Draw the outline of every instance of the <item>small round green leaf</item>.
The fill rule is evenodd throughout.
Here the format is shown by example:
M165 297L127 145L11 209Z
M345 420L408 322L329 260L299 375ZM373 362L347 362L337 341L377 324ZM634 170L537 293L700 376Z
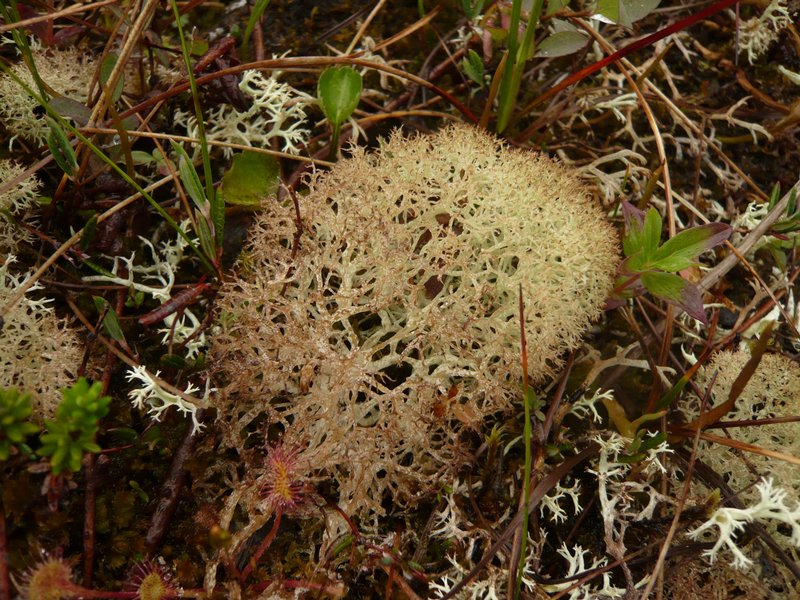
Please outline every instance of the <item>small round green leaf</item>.
M586 45L589 39L586 35L577 31L561 31L555 33L542 41L537 50L537 57L556 57L569 55L575 53Z
M621 25L628 26L650 14L659 5L661 0L599 0L596 5L594 18L604 22L615 23Z
M249 151L244 151L234 157L232 167L223 175L222 188L225 202L232 205L257 207L264 199L276 194L279 183L279 167L275 158L266 154Z
M320 105L325 115L335 128L349 118L359 103L362 86L362 78L360 74L350 67L331 67L321 73L318 83L317 94Z

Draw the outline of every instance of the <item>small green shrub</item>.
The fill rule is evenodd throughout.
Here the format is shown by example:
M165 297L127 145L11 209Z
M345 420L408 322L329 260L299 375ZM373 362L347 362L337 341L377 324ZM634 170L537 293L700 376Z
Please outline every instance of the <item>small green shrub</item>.
M26 437L38 431L38 427L28 421L32 411L29 394L22 393L15 389L0 389L0 460L6 460L10 457L13 447L24 442Z
M76 472L80 470L84 452L98 453L101 449L94 440L99 428L98 421L108 413L108 408L111 398L107 396L101 396L102 383L96 382L90 386L85 378L81 377L72 387L62 390L63 400L57 409L55 420L46 420L47 433L41 436L42 446L37 452L42 456L49 456L53 474L58 475L67 470Z

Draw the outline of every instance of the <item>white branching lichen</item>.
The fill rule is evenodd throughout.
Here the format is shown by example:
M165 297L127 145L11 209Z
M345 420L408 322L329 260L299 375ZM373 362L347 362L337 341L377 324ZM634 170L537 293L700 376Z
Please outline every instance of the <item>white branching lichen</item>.
M253 101L251 107L241 113L229 104L221 105L209 111L205 116L206 126L205 132L207 140L267 148L273 139L279 140L281 151L298 154L311 134L306 125L306 107L314 102L311 97L278 80L275 72L268 77L258 70L245 70L238 88ZM175 121L186 128L188 135L198 137L196 118L191 111L176 110ZM234 151L230 148L223 148L224 155L230 157Z
M760 16L748 20L742 23L739 28L739 42L741 51L747 53L748 61L752 64L765 53L778 38L781 31L792 25L792 19L788 9L786 0L772 0Z
M540 514L543 518L546 510L550 512L550 520L555 523L563 522L567 520L568 516L567 512L562 505L562 500L569 498L572 504L572 514L577 516L582 510L579 496L580 488L580 484L575 481L571 487L566 487L559 481L553 489L542 499L540 507Z
M141 384L129 392L129 397L134 407L140 410L146 409L155 421L160 421L164 412L173 406L179 411L190 416L192 420L194 433L201 431L204 426L199 421L197 410L202 407L188 401L181 396L167 391L148 373L145 367L140 365L129 369L126 377L130 382L137 381ZM207 383L202 398L203 406L208 406L211 393L217 391ZM198 387L191 383L187 383L183 393L187 395L192 395L199 391ZM159 377L160 372L156 370L155 377Z
M161 242L157 247L149 240L140 236L140 240L149 254L148 260L142 264L137 264L135 251L129 258L114 256L110 275L93 275L82 278L87 282L99 282L125 286L134 291L143 293L162 303L170 300L180 263L183 259L188 243L182 236L177 235L174 239ZM197 333L202 323L190 308L183 308L181 315L171 314L164 319L165 327L160 329L163 343L184 344L184 351L187 359L194 359L206 347L207 341L204 332ZM184 232L188 231L190 221L186 220L179 225ZM119 276L121 266L126 276Z
M793 502L791 507L787 498L787 491L773 485L772 478L768 478L755 485L760 499L746 508L742 509L725 507L717 509L709 519L688 534L690 538L698 538L707 530L713 527L718 529L718 538L713 547L703 553L713 562L724 545L733 555L733 567L746 570L753 564L753 560L746 556L736 543L737 534L743 530L747 524L755 521L782 524L792 530L789 538L792 545L800 548L800 504Z

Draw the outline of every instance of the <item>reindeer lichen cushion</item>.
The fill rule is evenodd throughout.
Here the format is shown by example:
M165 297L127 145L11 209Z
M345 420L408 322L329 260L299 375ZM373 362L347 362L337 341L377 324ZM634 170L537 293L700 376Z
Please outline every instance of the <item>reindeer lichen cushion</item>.
M308 194L299 196L300 222L291 203L268 202L259 218L239 269L239 278L222 289L218 334L212 352L225 392L219 406L220 418L227 422L231 444L241 443L245 433L263 435L268 426L282 430L283 444L289 444L308 468L308 476L336 480L340 505L349 513L382 514L381 502L387 492L399 503L436 489L437 477L464 462L466 453L459 449L466 431L479 429L521 399L520 291L525 305L529 374L535 384L553 375L566 351L576 347L591 321L599 316L619 259L616 235L573 172L541 154L509 148L490 135L465 126L450 126L431 136L394 134L372 153L359 149L328 171L316 172L308 182Z

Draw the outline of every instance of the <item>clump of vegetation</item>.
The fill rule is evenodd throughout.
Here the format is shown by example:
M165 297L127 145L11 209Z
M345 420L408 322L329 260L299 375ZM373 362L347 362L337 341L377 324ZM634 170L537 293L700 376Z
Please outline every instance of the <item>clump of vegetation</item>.
M659 6L659 0L596 2L379 2L369 11L347 2L319 3L309 12L290 2L190 2L70 3L0 2L0 513L0 598L497 598L794 597L800 583L800 489L797 485L798 299L797 106L800 58L791 2Z
M284 442L300 448L315 471L335 480L341 508L348 514L380 516L386 492L398 503L436 490L442 476L460 465L466 456L458 441L465 430L478 430L488 418L512 408L519 396L519 295L528 304L528 340L537 350L529 355L527 368L538 383L554 370L565 350L575 347L591 319L597 318L612 284L618 255L616 235L590 201L574 174L544 156L509 149L487 135L465 127L449 127L432 136L391 136L373 155L359 150L326 173L317 173L308 183L309 192L298 221L293 205L269 202L261 214L246 253L246 272L220 291L220 328L212 343L212 354L227 385L218 408L233 444L241 444L256 410L284 429Z
M35 297L31 292L41 289L41 284L34 284L22 301L14 305L5 316L2 330L3 342L0 346L0 387L17 389L30 394L34 420L38 422L53 415L60 399L60 389L67 386L74 376L82 361L82 351L77 333L68 327L65 321L56 316L51 300ZM0 269L0 302L7 303L31 275L12 270L18 259L12 255L7 255Z

